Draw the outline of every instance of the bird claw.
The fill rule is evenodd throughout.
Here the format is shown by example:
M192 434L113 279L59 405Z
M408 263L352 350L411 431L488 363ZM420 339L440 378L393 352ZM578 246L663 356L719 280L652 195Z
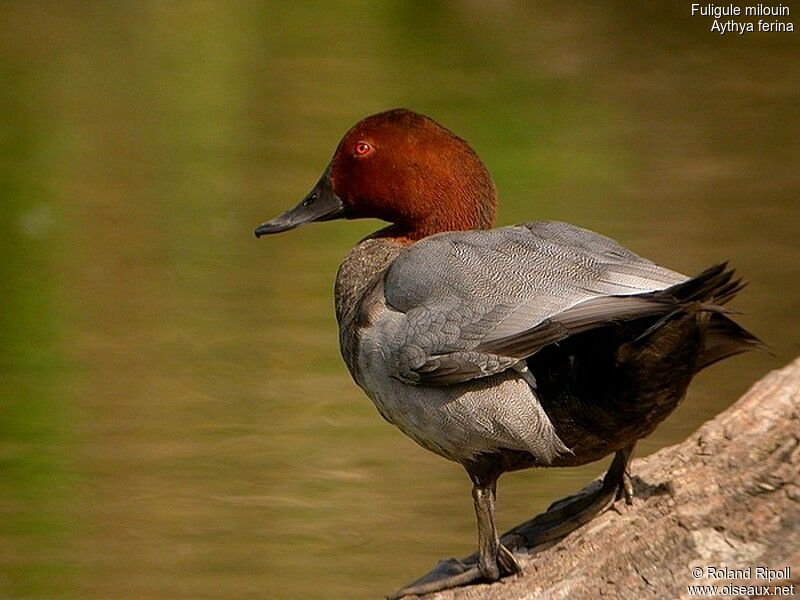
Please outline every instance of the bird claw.
M504 575L511 575L518 576L522 575L523 570L516 558L510 550L500 543L498 550L497 562L501 569L501 573Z
M624 499L626 504L629 506L633 505L635 496L630 472L627 468L622 474L616 498L617 500Z

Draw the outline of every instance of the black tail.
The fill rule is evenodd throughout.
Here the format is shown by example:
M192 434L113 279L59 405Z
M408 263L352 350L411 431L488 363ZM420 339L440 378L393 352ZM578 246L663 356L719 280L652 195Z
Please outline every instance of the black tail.
M727 262L712 266L691 279L656 294L663 295L680 304L697 302L701 311L710 313L705 331L705 341L697 366L701 369L731 356L764 346L763 342L735 322L728 316L729 312L723 306L732 300L747 284L743 279L734 277L735 271L727 268Z
M668 297L678 303L701 302L703 307L713 311L714 307L718 308L730 301L733 297L747 285L741 278L734 278L735 270L727 268L727 261L708 268L693 278L654 294L655 296ZM722 312L718 310L713 312Z
M698 369L703 369L721 360L753 349L765 347L764 343L758 338L749 332L725 315L721 314L713 314L708 325L703 350L699 358Z

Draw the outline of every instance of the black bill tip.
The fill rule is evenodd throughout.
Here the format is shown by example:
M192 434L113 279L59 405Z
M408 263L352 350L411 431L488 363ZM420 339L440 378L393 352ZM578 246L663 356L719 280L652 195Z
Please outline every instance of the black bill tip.
M339 197L334 193L330 176L330 166L311 191L299 204L277 217L258 226L254 232L256 238L266 235L287 231L306 223L331 220L345 217L345 210L343 204Z
M254 234L256 238L260 238L261 236L290 230L296 228L297 224L283 222L279 222L280 218L275 220L263 223L254 230Z

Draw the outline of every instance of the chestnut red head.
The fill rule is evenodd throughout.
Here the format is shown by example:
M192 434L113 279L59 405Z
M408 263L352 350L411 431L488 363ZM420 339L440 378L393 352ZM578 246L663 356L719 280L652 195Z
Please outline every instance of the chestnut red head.
M255 230L257 236L287 230L306 222L342 218L378 218L394 224L381 234L411 241L442 231L489 228L493 226L496 209L496 191L488 171L467 143L428 117L403 109L396 109L365 118L350 129L339 143L329 166L316 186L299 205Z

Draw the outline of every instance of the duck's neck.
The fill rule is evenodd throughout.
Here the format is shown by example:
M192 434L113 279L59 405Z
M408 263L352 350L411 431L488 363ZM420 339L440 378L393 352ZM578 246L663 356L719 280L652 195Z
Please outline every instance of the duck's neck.
M337 319L341 329L346 329L356 317L355 312L366 291L370 288L378 274L382 273L395 259L406 244L392 237L384 237L378 238L370 237L362 241L349 251L339 268L336 279L335 288L336 310Z
M362 215L378 217L393 224L373 234L372 238L390 238L406 244L415 242L428 236L443 232L488 229L494 227L497 204L497 192L490 175L478 158L468 147L458 147L459 152L453 160L443 164L437 163L428 171L406 178L404 187L393 195L386 197L377 196L364 204L373 207L372 214Z
M445 232L490 229L494 226L496 204L493 200L491 203L474 204L461 208L457 205L439 213L433 212L426 215L424 219L408 219L381 229L372 234L368 239L385 239L392 240L401 245L407 245L432 235Z

